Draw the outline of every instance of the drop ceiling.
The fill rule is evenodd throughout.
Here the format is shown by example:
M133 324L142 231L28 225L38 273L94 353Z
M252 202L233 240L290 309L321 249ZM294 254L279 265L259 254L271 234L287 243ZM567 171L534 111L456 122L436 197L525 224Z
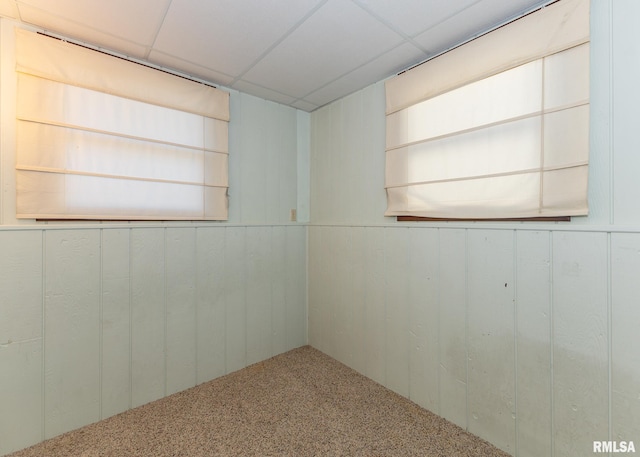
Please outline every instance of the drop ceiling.
M0 0L0 15L21 21L49 33L145 62L221 86L234 89L306 111L310 111L399 72L517 17L550 2L546 0L107 0Z

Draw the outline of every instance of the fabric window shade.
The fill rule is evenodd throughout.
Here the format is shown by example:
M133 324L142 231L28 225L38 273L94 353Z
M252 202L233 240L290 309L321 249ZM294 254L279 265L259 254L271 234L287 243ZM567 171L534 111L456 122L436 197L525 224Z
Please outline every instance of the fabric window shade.
M388 197L387 216L412 216L438 218L485 219L574 216L587 214L587 174L589 147L589 0L561 0L555 3L463 45L387 81L387 129L385 185Z
M17 217L51 219L180 220L227 220L229 94L205 85L92 50L16 28L18 85L17 90Z

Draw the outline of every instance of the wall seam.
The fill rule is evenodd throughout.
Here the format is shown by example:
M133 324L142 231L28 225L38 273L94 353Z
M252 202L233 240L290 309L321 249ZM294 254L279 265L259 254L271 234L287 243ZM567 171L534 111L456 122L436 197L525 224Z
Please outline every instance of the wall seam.
M127 228L128 236L128 244L127 248L128 254L128 280L129 318L129 400L128 409L131 409L133 404L133 330L133 312L132 289L133 284L132 279L132 257L131 253L132 239L132 228Z
M612 236L609 232L607 235L607 318L607 328L608 364L607 368L608 376L608 439L613 441L613 407L612 403L613 399L613 383L612 385L613 379L613 335L612 331L613 327L612 323L613 319L613 306L612 277Z
M194 306L194 333L195 337L194 348L195 353L194 356L194 385L199 385L199 376L198 378L199 368L199 354L200 350L199 345L199 330L198 326L199 318L199 308L200 272L198 258L198 243L199 227L194 227L193 246L193 250L194 272L195 276L194 281L194 287L195 287L193 300Z
M518 293L518 234L516 230L513 230L513 264L512 268L513 274L513 291L512 295L513 299L513 312L514 338L513 342L514 346L514 402L513 413L515 435L514 446L514 455L517 457L519 453L519 440L518 397L518 299L517 301Z
M41 441L46 440L46 257L46 230L41 230L41 239L42 251L41 255L42 269L42 277L41 281L42 293L42 362L41 385L41 437Z
M464 229L465 245L465 273L464 296L465 320L465 421L466 423L465 430L469 432L470 426L469 397L469 285L468 281L469 273L469 229Z
M553 267L553 231L548 232L549 267L548 280L550 285L549 290L549 307L550 343L549 347L550 355L550 424L551 428L550 433L550 457L555 457L555 441L554 437L555 425L555 416L554 412L555 408L554 381L554 348L555 344L554 331L554 304L553 281L554 268Z
M100 278L99 285L99 301L98 299L99 312L98 333L99 347L98 362L99 360L98 372L99 376L98 385L98 391L99 395L98 402L98 417L103 420L103 380L104 348L103 339L104 305L103 300L104 288L104 229L100 227L99 232L100 252L99 273Z
M164 227L162 231L163 237L163 304L164 310L163 317L164 325L163 348L163 357L164 381L163 398L167 396L168 388L168 371L167 367L168 363L168 346L167 342L168 334L168 323L167 314L168 310L167 297L167 263L166 259L167 245L167 227Z

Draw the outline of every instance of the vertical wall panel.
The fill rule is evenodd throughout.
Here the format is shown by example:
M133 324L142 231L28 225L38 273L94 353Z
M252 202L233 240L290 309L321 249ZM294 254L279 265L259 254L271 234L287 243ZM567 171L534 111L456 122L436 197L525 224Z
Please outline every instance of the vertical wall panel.
M95 230L58 230L46 232L45 295L45 434L48 438L98 420L100 415L100 232Z
M308 270L309 275L308 294L309 298L308 307L308 340L309 344L321 350L323 346L321 335L322 318L321 317L321 308L323 301L323 293L325 289L322 282L322 260L323 254L321 246L322 242L322 227L309 227Z
M295 127L297 122L295 110L274 102L266 102L266 109L268 113L262 121L265 128L264 133L265 137L262 142L262 152L266 157L267 162L264 172L266 179L264 192L266 200L266 222L277 223L289 222L290 210L296 208L297 168L297 131Z
M197 228L197 257L196 261L197 277L197 383L205 382L225 374L226 322L225 295L225 228L220 227Z
M405 397L409 397L409 314L408 291L408 244L409 228L390 228L385 230L385 312L386 334L386 373L385 378L387 387Z
M385 377L386 369L385 365L386 357L385 306L384 300L385 294L385 275L384 228L366 227L365 232L366 245L365 258L365 284L366 344L367 349L366 368L366 376L381 384L385 385Z
M225 344L226 354L226 367L228 373L244 368L247 363L247 347L246 343L247 321L245 299L245 291L246 277L245 270L246 250L245 227L227 227L225 237L225 269L224 280L226 287L225 293L226 313L226 340Z
M439 343L440 377L439 381L440 389L440 414L445 418L464 428L467 427L467 333L466 328L467 322L466 307L466 231L461 229L440 229L440 251L439 255L440 281L440 339Z
M384 82L380 82L363 89L363 126L362 131L363 137L363 149L366 154L361 165L363 170L357 176L363 180L363 190L365 198L358 203L362 205L363 222L370 223L392 222L393 218L387 218L383 217L386 206L386 194L383 186L384 178L386 121L385 112L385 95Z
M607 251L607 233L586 233L554 232L553 237L553 388L554 446L555 455L585 455L592 452L594 440L608 440L608 413L609 409L608 392L608 366Z
M286 266L285 270L286 300L286 321L287 349L296 348L308 344L307 329L308 324L307 287L307 227L301 226L288 226L286 230Z
M363 374L366 373L366 362L368 349L366 343L367 325L365 282L366 278L366 242L365 229L362 227L353 227L351 230L351 246L352 258L351 281L353 293L351 297L353 318L352 321L352 345L353 349L352 368Z
M124 411L130 408L131 393L130 352L130 296L129 247L130 231L126 229L108 229L102 231L102 348L102 390L101 394L102 406L101 417L106 418Z
M130 248L131 252L131 323L132 391L132 408L160 398L165 395L165 335L166 331L165 306L165 247L164 228L137 228L131 230Z
M640 78L640 30L637 23L637 18L640 14L640 3L633 0L617 0L611 2L611 29L613 45L610 56L613 79L611 83L613 93L612 116L615 121L612 131L615 148L613 165L614 169L613 194L614 220L616 224L640 224L637 196L638 182L637 171L640 167L640 139L637 133L637 108L640 103L640 93L637 88L637 83Z
M271 347L272 351L270 355L276 355L284 352L288 350L287 341L287 308L286 285L287 274L286 263L287 250L286 247L286 232L287 228L283 226L271 227L271 249L268 269L270 278L271 325L271 337L272 343Z
M534 457L551 454L551 305L550 301L551 277L549 232L521 231L516 234L517 241L516 272L516 374L516 390L517 406L516 429L519 457Z
M409 317L409 345L410 349L409 370L409 398L421 406L437 414L439 410L439 391L438 380L439 358L439 307L438 298L439 294L438 249L438 231L434 229L411 228L409 232L409 265L407 269L409 288L408 295Z
M347 365L351 365L353 357L353 290L352 275L353 261L351 247L351 229L347 227L335 227L330 229L331 233L329 251L331 262L328 266L329 279L332 285L330 299L333 308L331 327L334 333L335 346L333 348L336 359Z
M195 229L189 228L167 228L165 233L166 257L165 255L166 309L166 366L167 378L166 385L167 395L192 387L196 384L196 261L196 248Z
M276 222L279 215L281 219L287 212L285 206L286 202L281 201L280 190L280 184L285 178L284 172L281 161L287 153L283 148L283 131L280 127L282 120L284 106L273 102L263 102L265 105L265 113L270 113L262 119L262 125L264 138L261 140L260 153L265 159L263 173L265 180L262 191L264 195L265 203L265 222Z
M310 158L310 183L311 211L310 220L314 223L323 222L329 219L332 208L332 202L330 198L331 181L329 178L331 171L331 164L330 147L332 134L331 131L331 111L328 109L322 109L312 116L311 145L313 152Z
M640 412L640 306L638 306L640 294L640 285L638 272L640 271L640 234L612 234L611 247L612 266L611 270L612 302L612 321L611 325L615 332L611 337L612 350L611 371L611 393L612 397L611 414L611 439L618 441L633 441L638 451L640 447L639 424Z
M358 222L362 220L364 211L364 203L368 201L364 190L364 177L362 171L363 164L367 162L362 145L364 119L362 113L363 95L360 91L343 99L343 106L342 129L349 134L343 135L342 142L343 149L340 166L337 171L340 175L335 182L340 200L344 202L345 213L341 220L348 222Z
M318 308L319 322L318 335L322 343L322 350L328 355L335 358L337 357L337 343L335 323L335 311L337 307L336 300L338 296L335 271L335 265L337 264L336 253L336 242L337 236L334 227L321 227L320 231L321 241L320 247L322 254L320 258L319 277L319 281L320 293L317 297L316 304Z
M245 286L246 302L246 340L247 364L252 364L272 356L272 320L271 297L271 274L270 265L271 243L271 227L246 227L246 250L245 281L241 286Z
M42 439L43 434L42 425L43 410L42 383L43 348L42 331L43 320L42 259L42 231L10 232L0 232L0 411L5 411L0 416L0 455L25 447Z
M344 110L345 99L340 99L327 107L331 112L329 146L330 148L324 152L329 156L330 174L324 176L329 182L327 193L324 197L329 201L329 211L327 215L330 217L330 221L335 222L348 220L348 214L347 201L349 197L343 198L345 191L351 187L350 177L346 172L344 164L346 152L344 146L345 131L343 127L345 121Z
M240 199L241 221L245 223L261 222L267 220L267 174L268 158L265 141L265 117L267 116L266 101L258 98L243 94L239 94L241 106L241 121L238 125L240 130L239 149L234 149L240 171L240 187L234 191L231 181L229 192L232 197Z
M513 231L483 230L468 231L468 399L469 431L484 437L500 448L510 453L515 453L515 412L514 293L514 272Z
M0 410L4 413L0 414L0 455L21 449L43 440L43 424L42 365L43 351L41 338L29 341L15 342L10 344L0 343Z

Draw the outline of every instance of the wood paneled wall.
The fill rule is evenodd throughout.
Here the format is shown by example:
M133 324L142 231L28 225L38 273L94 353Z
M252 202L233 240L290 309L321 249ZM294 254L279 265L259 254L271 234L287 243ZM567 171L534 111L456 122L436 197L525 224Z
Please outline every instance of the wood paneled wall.
M640 213L638 209L640 148L635 109L640 103L637 82L640 78L640 31L633 21L640 13L640 4L631 0L591 2L591 143L589 189L590 215L567 223L400 223L384 216L384 83L378 83L312 113L311 222L309 229L309 343L371 378L516 456L581 456L593 453L593 440L640 441L640 306Z
M166 227L1 230L0 237L0 402L0 455L188 388L288 350L306 344L306 226L288 226Z
M301 205L302 220L308 219L309 114L231 90L230 154L229 159L230 203L228 223L47 223L15 219L15 97L14 26L26 27L2 18L0 22L0 419L0 455L199 384L307 343L307 312L306 293L307 227L290 221L290 211Z

